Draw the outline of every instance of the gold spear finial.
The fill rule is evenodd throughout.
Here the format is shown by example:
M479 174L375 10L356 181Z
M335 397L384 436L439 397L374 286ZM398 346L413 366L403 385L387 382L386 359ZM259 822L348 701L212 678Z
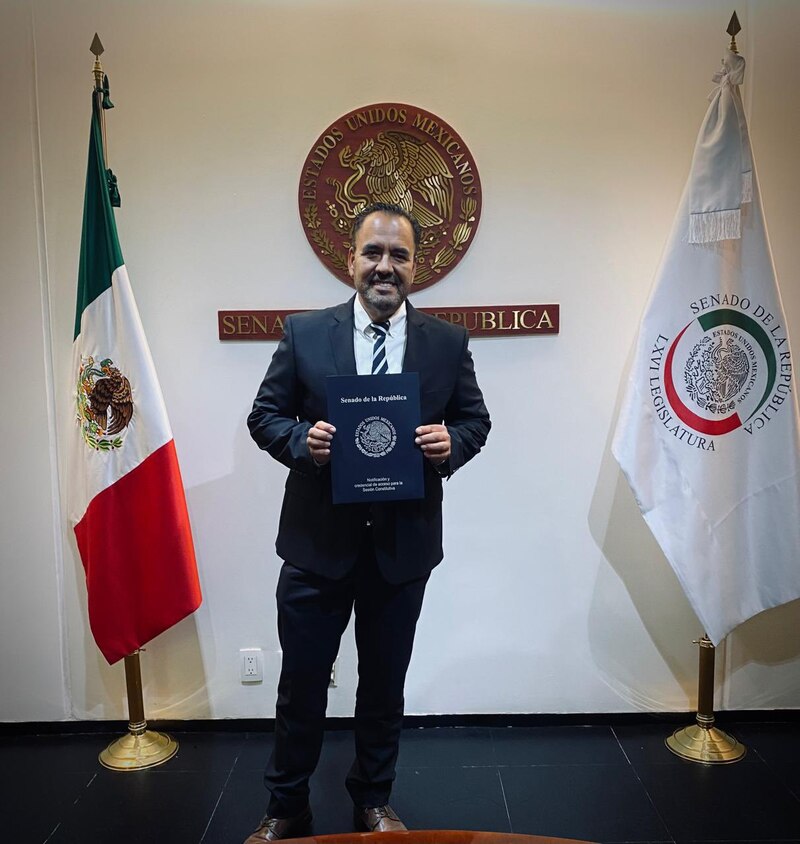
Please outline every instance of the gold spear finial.
M734 11L726 31L731 37L731 41L729 46L729 50L734 53L738 54L738 49L736 43L735 37L741 30L741 26L736 11Z
M90 51L95 57L93 69L93 73L95 81L95 90L103 89L103 71L99 56L104 52L104 48L97 33L95 33L92 43L90 47Z

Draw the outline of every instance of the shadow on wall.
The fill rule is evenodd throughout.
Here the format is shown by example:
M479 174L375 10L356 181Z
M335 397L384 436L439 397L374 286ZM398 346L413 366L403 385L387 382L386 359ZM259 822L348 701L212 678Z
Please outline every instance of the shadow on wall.
M750 680L736 683L735 694L731 708L742 709L781 708L797 708L798 676L800 672L800 600L796 600L757 615L734 630L727 639L726 670L733 684L738 673L747 667ZM780 671L780 666L788 666L795 662L794 670ZM768 682L764 682L762 677L768 677Z
M588 517L589 529L604 558L599 567L589 614L589 640L595 663L605 682L638 709L655 711L688 710L695 705L697 677L697 649L691 642L702 634L702 628L669 564L641 515L626 480L610 450L613 429L608 437ZM664 686L664 664L675 679L675 685ZM626 604L625 591L637 614L619 612Z
M193 707L184 717L273 717L279 646L274 595L281 564L274 549L282 493L287 470L258 448L249 435L246 422L252 400L249 392L237 397L237 404L225 420L225 430L218 442L227 468L223 473L191 488L188 498L196 547L202 551L202 560L198 558L204 593L201 627L202 647L209 672L207 693L211 701L211 713L199 712ZM264 683L242 686L234 659L242 647L260 647L263 651ZM279 500L274 508L267 503L277 495Z
M588 617L588 636L593 658L602 679L622 698L640 711L691 710L696 698L697 672L697 649L691 642L702 634L702 628L677 579L642 516L620 467L611 453L611 444L635 349L632 342L624 365L588 516L588 528L602 554ZM665 682L665 666L676 682Z

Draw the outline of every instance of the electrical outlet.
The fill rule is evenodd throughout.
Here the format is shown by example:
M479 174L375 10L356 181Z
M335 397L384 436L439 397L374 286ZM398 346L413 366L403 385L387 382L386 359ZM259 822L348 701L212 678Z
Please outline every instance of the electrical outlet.
M245 649L240 649L240 674L242 683L258 683L263 681L263 661L262 650L259 648L247 648Z
M337 688L337 681L338 667L339 657L337 656L332 664L330 677L329 684L329 688Z

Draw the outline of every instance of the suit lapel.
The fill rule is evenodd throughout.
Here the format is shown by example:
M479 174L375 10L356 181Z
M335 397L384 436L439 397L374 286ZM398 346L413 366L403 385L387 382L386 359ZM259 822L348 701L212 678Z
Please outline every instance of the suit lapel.
M402 372L415 372L422 373L425 364L428 340L426 327L418 312L406 300L407 319L406 345L402 368Z
M354 351L354 341L353 298L335 308L333 314L333 321L329 330L332 354L338 375L356 375L356 367Z

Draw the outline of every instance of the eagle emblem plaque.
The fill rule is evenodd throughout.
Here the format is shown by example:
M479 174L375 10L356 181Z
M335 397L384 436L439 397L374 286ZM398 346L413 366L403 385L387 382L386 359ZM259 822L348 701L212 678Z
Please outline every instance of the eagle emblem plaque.
M305 234L316 255L337 278L351 285L347 264L351 224L358 212L375 201L400 205L420 222L422 234L413 289L422 289L441 279L459 263L474 239L481 212L481 184L473 156L460 136L444 120L421 108L400 103L379 103L356 109L333 123L320 135L304 162L299 189L299 210Z

